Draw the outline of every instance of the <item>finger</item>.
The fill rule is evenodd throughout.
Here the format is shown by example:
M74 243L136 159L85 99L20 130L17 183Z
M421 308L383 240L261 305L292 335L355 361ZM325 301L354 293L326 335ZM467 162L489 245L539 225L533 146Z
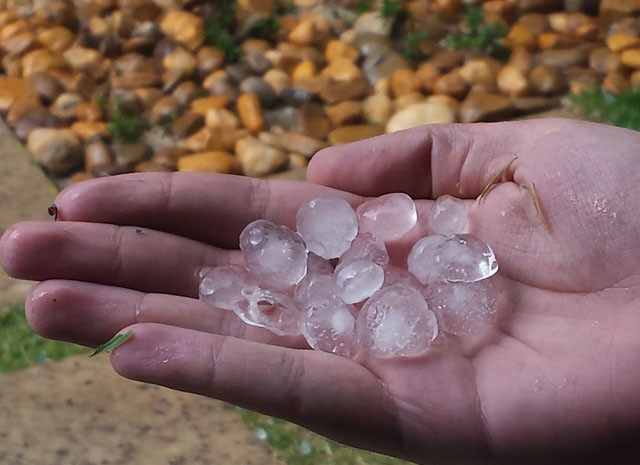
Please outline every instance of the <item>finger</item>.
M446 193L462 199L475 199L495 174L514 156L535 156L535 141L547 134L555 131L566 121L550 119L486 124L455 124L423 126L370 139L325 149L315 155L308 167L307 179L312 182L366 196L374 196L390 192L405 192L416 198L435 198ZM353 170L357 170L356 177Z
M17 278L40 281L55 279L79 280L131 288L146 292L157 292L196 297L199 283L198 271L204 267L229 263L233 254L195 241L148 229L88 223L59 222L23 222L10 228L0 242L0 262L9 275Z
M322 186L294 181L260 180L246 177L197 173L140 173L92 180L72 185L61 192L56 199L60 220L67 220L109 223L123 225L135 225L168 232L227 248L237 247L239 233L251 221L261 218L269 220L277 224L295 225L295 214L299 204L309 198L321 194L341 196L353 204L359 203L359 197Z
M370 446L366 438L376 438L376 448L384 448L388 452L397 449L400 439L392 408L380 382L370 371L350 360L323 352L289 349L155 324L140 324L132 326L133 337L125 344L115 350L111 357L112 364L121 375L133 379L212 397L267 414L282 417L339 440Z
M198 300L165 294L149 294L127 289L75 281L51 280L39 284L31 291L26 301L26 315L32 330L44 337L71 342L92 347L101 344L110 338L122 328L137 323L157 323L216 334L235 337L263 343L300 348L308 348L301 337L286 337L278 336L265 329L246 325L231 311L214 308Z

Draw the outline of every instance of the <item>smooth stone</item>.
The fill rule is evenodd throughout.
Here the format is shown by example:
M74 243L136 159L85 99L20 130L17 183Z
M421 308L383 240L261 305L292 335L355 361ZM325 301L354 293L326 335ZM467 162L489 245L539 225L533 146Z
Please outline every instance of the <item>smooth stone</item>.
M364 77L353 81L335 81L331 82L324 88L320 92L320 96L325 104L332 105L339 103L346 100L357 100L363 98L371 93L371 87L369 83Z
M264 119L262 107L258 96L254 93L241 94L236 103L239 117L244 127L254 133L261 132L264 128Z
M180 157L177 162L177 167L179 171L212 172L227 174L240 172L239 162L236 157L226 152L216 151L205 152L192 154Z
M143 142L126 143L120 142L116 142L112 144L112 149L118 166L133 168L134 165L148 159L150 155L149 147Z
M455 109L450 106L438 103L430 102L425 102L412 105L397 113L390 118L386 126L386 132L389 133L427 124L451 123L456 122L456 116Z
M18 139L24 142L32 131L37 128L50 128L58 126L58 119L47 109L43 107L37 107L21 115L13 124L13 129Z
M512 115L514 111L510 99L501 95L495 94L491 94L481 91L471 91L460 107L459 112L460 121L466 123L484 121L495 121L507 118Z
M205 118L200 114L189 112L187 112L173 121L171 124L171 131L174 136L182 138L189 135L202 128L204 125Z
M247 137L237 141L235 145L235 153L242 167L243 174L253 177L262 177L280 170L286 166L288 162L288 157L284 150L271 146L253 137Z
M390 98L385 94L379 93L381 94L375 94L368 97L363 101L363 111L364 119L368 122L382 126L385 126L391 117L393 112L393 104Z
M278 101L277 94L270 84L265 80L263 78L255 76L250 76L241 82L239 86L240 93L252 93L256 94L262 106L269 108L274 108Z
M202 18L194 14L178 10L169 10L160 23L160 28L165 34L175 41L184 45L191 50L195 50L204 42L204 27Z
M295 128L297 120L298 110L297 108L290 106L283 106L270 110L265 110L263 113L265 124L265 126L273 130L276 128L280 128L287 131Z
M83 158L83 153L82 146L78 138L71 129L40 128L36 128L29 135L27 139L27 147L38 163L40 163L46 170L55 175L67 175L82 164Z
M325 106L325 110L331 122L335 126L340 126L349 123L357 122L362 118L363 112L363 106L361 102L353 100L348 100L332 106Z
M350 125L337 128L329 132L328 140L331 145L337 145L344 144L377 136L378 136L384 133L383 129L379 126L369 125Z
M302 134L290 132L282 134L279 138L279 142L281 147L288 151L303 154L306 158L310 158L318 151L328 146L328 145L325 141Z

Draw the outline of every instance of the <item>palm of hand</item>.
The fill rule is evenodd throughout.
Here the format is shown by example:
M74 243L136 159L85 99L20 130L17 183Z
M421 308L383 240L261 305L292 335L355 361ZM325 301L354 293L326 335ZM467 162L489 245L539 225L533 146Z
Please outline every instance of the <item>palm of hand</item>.
M613 442L637 434L640 414L638 359L640 314L635 305L638 288L640 198L633 173L640 141L634 133L596 126L554 121L461 129L455 126L435 129L429 137L417 131L390 137L372 149L364 142L347 163L362 168L361 176L354 180L351 172L331 168L336 159L344 162L346 151L317 156L309 172L313 181L368 196L404 189L416 198L430 198L446 193L469 199L476 198L489 179L517 155L503 179L482 202L467 201L472 232L493 245L501 266L498 282L505 296L497 330L481 340L436 347L423 357L389 360L362 358L356 362L321 353L281 348L300 347L300 340L276 338L254 329L246 330L232 317L201 311L194 300L137 291L194 296L194 277L167 279L167 271L178 267L169 254L156 262L160 271L146 271L157 257L152 250L131 253L133 242L103 226L90 226L120 254L128 247L133 265L120 257L111 265L87 274L88 263L64 257L57 268L33 247L35 241L45 244L60 238L41 224L29 235L17 229L4 235L3 264L13 275L40 280L62 278L136 289L137 293L55 281L41 285L29 304L31 325L44 334L94 345L135 320L164 324L137 327L134 339L112 354L113 365L126 376L208 395L286 417L349 443L420 461L439 456L512 457L572 457L614 450ZM324 189L310 186L271 188L268 200L252 182L246 199L263 207L236 212L244 196L217 203L218 212L202 214L208 202L192 196L183 210L158 200L122 207L115 189L96 189L84 198L68 194L60 201L63 219L138 225L202 241L188 244L166 235L157 238L171 252L173 246L183 251L184 269L191 271L211 258L220 263L237 259L237 252L211 251L202 242L228 247L248 220L264 216L281 223L290 222L298 201ZM85 306L67 318L53 315L52 294L71 308ZM161 345L174 359L172 369L152 363ZM202 233L203 215L213 224L226 215L230 220L215 233ZM121 314L107 315L98 303L106 301L124 306ZM536 185L546 226L526 187ZM424 218L434 202L422 199L417 204ZM95 244L87 262L102 263ZM262 343L247 342L206 333L236 336ZM97 202L105 205L99 212L86 207ZM343 193L352 203L360 202L360 196ZM175 346L165 346L168 338L176 341ZM207 186L222 193L222 186Z

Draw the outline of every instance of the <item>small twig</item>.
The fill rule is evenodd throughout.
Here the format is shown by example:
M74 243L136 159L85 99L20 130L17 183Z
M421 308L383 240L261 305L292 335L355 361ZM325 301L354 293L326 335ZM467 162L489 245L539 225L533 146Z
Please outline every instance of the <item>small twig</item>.
M58 217L58 209L55 203L52 204L52 205L48 207L48 214L54 218L54 221L57 221Z
M486 198L489 193L499 182L505 174L516 159L519 158L515 154L512 159L497 173L493 176L489 182L485 187L480 194L478 198L478 202L482 202Z
M539 197L534 183L532 182L527 188L528 191L532 199L535 209L541 220L545 228L549 232L551 232L551 228L546 216L543 211Z

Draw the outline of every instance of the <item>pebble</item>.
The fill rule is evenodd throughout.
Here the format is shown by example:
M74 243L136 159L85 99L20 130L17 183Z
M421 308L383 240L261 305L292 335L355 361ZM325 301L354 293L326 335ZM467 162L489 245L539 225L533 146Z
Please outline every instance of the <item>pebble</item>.
M32 154L37 162L41 164L46 170L54 175L64 176L69 174L80 166L83 160L83 153L82 146L78 138L71 129L43 128L36 128L30 134L27 139L27 148Z
M179 171L212 172L228 174L231 173L239 173L240 169L238 160L229 153L218 151L211 151L209 152L197 153L180 157L177 162L177 167Z
M247 137L238 140L235 145L235 149L236 155L242 167L243 174L253 177L261 177L278 171L284 168L288 162L288 158L285 151L267 144L256 138L251 137Z
M328 136L328 140L331 145L338 145L352 142L377 136L384 133L383 129L379 126L371 125L347 125L335 129L330 132Z
M250 131L256 133L262 131L264 128L264 120L262 108L258 96L254 93L245 93L240 96L237 101L238 116L244 127Z
M412 105L393 115L389 120L386 126L386 132L390 133L422 125L428 124L451 123L456 122L456 116L455 109L448 105L435 102L425 102Z

